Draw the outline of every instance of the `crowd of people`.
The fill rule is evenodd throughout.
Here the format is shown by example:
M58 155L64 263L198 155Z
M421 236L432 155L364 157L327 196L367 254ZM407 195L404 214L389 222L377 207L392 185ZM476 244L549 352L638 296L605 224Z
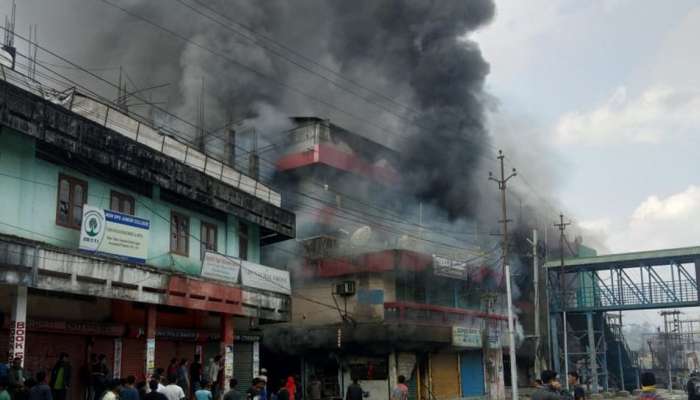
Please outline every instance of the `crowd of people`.
M541 379L537 382L538 386L532 395L531 400L586 400L586 392L579 382L579 375L573 371L568 373L568 390L564 389L558 378L558 374L554 371L550 370L546 370L541 372ZM643 372L640 378L642 388L639 395L639 400L662 400L662 398L656 389L656 376L651 372Z

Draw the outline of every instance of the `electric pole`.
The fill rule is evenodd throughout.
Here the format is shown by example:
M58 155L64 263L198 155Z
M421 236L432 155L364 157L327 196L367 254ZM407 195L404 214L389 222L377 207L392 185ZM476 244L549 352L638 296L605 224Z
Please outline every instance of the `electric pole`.
M566 389L569 390L568 377L568 355L567 320L566 306L567 300L567 296L566 283L564 271L564 254L565 232L566 227L572 223L570 222L564 222L564 215L560 212L560 222L553 225L560 230L560 287L562 291L561 301L562 307L563 335L564 357L564 379L566 383ZM591 365L595 365L595 360L591 360Z
M539 377L542 371L543 367L541 345L540 313L540 303L539 280L539 270L537 249L538 245L538 239L537 230L533 229L533 235L532 240L528 239L528 241L532 246L533 268L534 301L535 324L534 328L535 332L535 376Z
M508 224L506 198L506 194L507 182L516 175L516 171L513 167L512 172L509 176L505 177L504 158L503 152L499 150L497 159L500 161L500 179L494 178L492 173L489 171L489 179L496 182L501 193L502 207L502 220L500 221L503 225L502 242L502 266L505 273L507 293L508 325L509 335L509 351L512 400L518 400L517 370L515 348L514 326L513 315L510 269L508 262Z

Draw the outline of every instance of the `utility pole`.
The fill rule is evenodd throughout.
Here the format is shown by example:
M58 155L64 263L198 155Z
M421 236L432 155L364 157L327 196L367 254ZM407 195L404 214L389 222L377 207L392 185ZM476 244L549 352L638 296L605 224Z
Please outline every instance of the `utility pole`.
M566 227L572 223L570 222L564 222L564 215L560 212L560 222L553 225L560 230L560 287L562 291L561 301L562 307L562 322L564 354L564 378L567 390L569 389L568 378L569 369L568 368L568 355L567 320L566 306L567 300L567 296L566 283L564 271L564 254L565 232ZM595 365L595 359L591 360L591 366Z
M505 273L507 293L508 324L509 336L509 351L512 400L518 400L517 366L516 362L514 328L511 285L510 268L508 261L508 224L506 198L507 181L516 176L516 171L513 167L512 172L509 176L505 177L504 160L505 157L500 149L498 159L500 162L500 179L494 178L492 173L489 171L489 179L496 182L501 193L502 207L502 221L503 226L502 255L502 266Z
M535 325L535 363L534 367L535 371L535 376L537 377L541 376L542 368L541 333L540 322L540 304L539 281L539 270L537 249L538 245L538 239L537 230L533 228L533 236L532 240L528 239L528 241L532 246L533 268L534 301Z

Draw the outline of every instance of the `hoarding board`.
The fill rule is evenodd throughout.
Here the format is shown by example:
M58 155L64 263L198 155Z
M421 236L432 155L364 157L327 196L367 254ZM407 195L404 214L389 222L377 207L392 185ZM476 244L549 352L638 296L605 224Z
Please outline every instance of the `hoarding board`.
M201 276L213 279L225 281L233 283L238 283L239 275L241 267L241 260L234 257L227 256L216 252L206 251L202 264Z
M243 286L279 293L291 295L291 285L289 272L284 270L277 269L246 261L242 261L241 270L241 282Z
M128 262L145 263L147 258L150 227L150 221L121 213L86 205L83 209L83 214L79 246L80 250L98 254L114 256Z
M469 267L465 261L456 260L444 257L433 255L433 267L435 275L436 275L465 280L469 280Z
M452 342L453 346L457 347L468 348L481 348L483 343L481 330L477 328L469 328L457 326L453 326L452 333Z

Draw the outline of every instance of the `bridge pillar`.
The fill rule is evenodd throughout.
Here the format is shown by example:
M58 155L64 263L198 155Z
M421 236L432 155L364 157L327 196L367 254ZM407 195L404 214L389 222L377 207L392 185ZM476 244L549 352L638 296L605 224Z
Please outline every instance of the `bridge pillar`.
M587 326L588 350L589 365L591 372L591 389L593 393L599 393L598 382L597 349L595 337L595 333L593 319L593 312L586 312Z

